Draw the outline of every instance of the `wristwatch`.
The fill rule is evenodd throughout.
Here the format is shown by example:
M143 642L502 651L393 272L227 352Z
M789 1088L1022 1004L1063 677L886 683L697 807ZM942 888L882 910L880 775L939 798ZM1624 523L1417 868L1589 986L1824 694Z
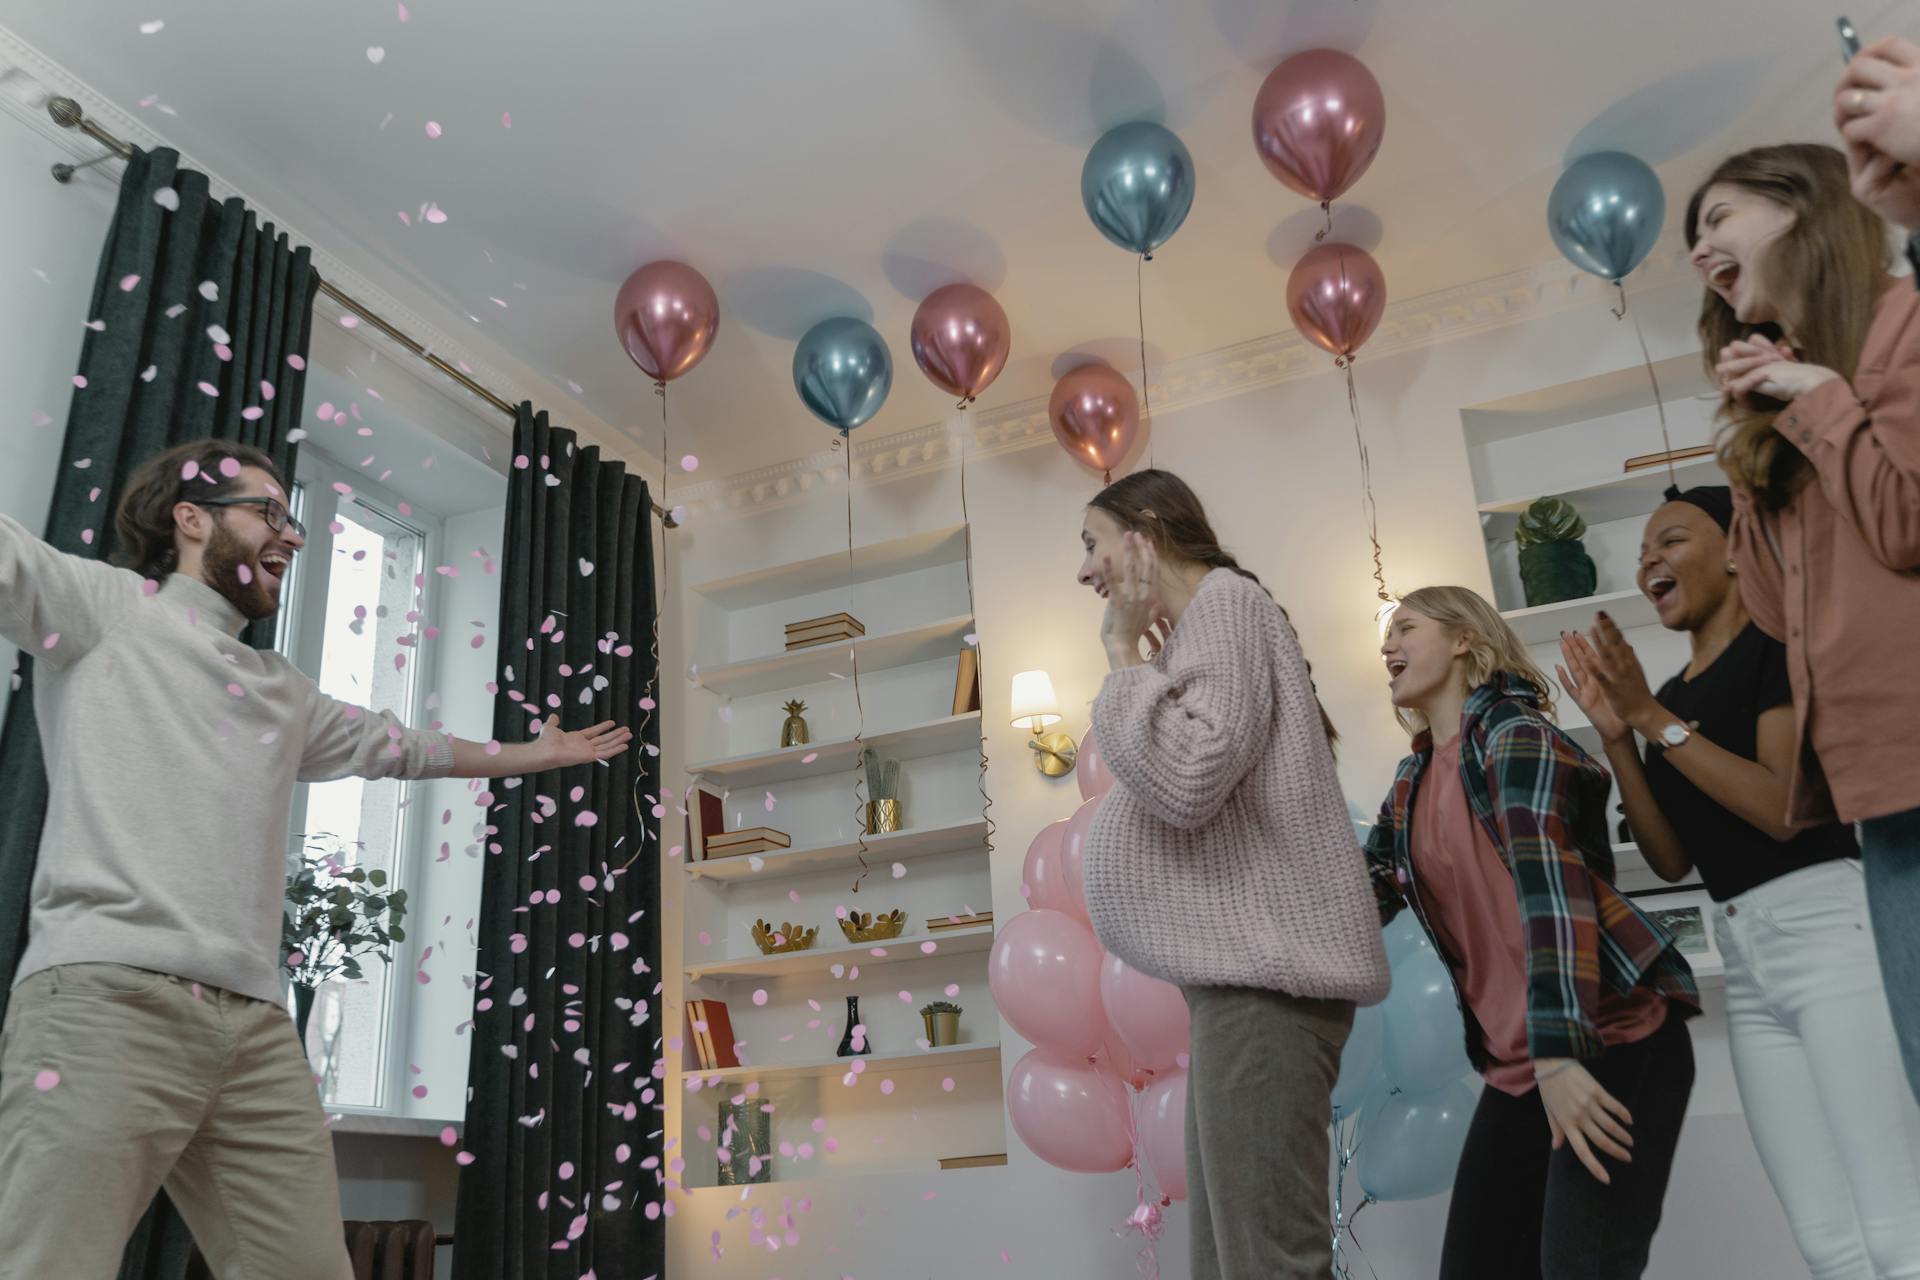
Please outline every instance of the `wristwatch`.
M1658 736L1664 749L1671 750L1682 746L1693 736L1694 726L1676 721L1668 724L1661 729Z

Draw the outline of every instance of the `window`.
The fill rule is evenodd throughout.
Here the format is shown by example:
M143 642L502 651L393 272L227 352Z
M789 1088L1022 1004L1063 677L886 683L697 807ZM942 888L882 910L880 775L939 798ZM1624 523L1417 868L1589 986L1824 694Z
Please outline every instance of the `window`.
M423 723L421 701L430 677L422 668L421 634L426 624L429 557L438 526L310 451L303 452L295 502L309 528L309 544L297 562L281 627L283 649L330 697L394 713L409 724ZM388 1050L404 1017L408 985L395 979L411 952L406 943L395 943L395 966L369 955L361 957L362 978L327 980L315 992L305 1044L328 1107L387 1109L398 1103L397 1056ZM302 786L293 808L293 855L325 858L333 869L319 875L321 884L355 869L382 873L388 889L407 885L410 783L349 778Z

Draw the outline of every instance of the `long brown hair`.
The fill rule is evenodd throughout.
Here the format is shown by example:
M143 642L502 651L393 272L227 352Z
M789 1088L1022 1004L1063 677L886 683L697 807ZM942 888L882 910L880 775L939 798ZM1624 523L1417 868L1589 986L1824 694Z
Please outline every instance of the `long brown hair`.
M1499 671L1521 677L1534 687L1536 695L1525 700L1549 720L1555 719L1554 684L1532 659L1523 641L1497 610L1478 593L1463 587L1442 585L1419 588L1401 597L1397 603L1431 619L1468 642L1467 681L1470 692L1486 683ZM1412 737L1430 727L1422 713L1396 706L1395 717ZM1388 614L1387 625L1391 627L1392 615Z
M179 501L230 496L241 488L240 475L225 476L221 464L228 459L266 472L281 489L280 500L291 507L291 495L273 459L260 449L237 442L208 438L180 444L148 460L131 476L114 516L119 543L113 560L149 578L165 578L178 566L173 509ZM194 479L181 479L189 461L196 464Z
M1181 478L1166 470L1148 469L1130 474L1104 487L1088 505L1112 516L1124 529L1146 535L1159 554L1171 560L1199 563L1208 567L1227 569L1266 589L1255 574L1243 567L1220 543L1197 495ZM1337 746L1339 734L1315 691L1315 703L1330 746Z
M1816 144L1783 144L1752 149L1725 159L1695 191L1688 204L1684 229L1690 251L1699 239L1698 219L1708 189L1721 183L1748 190L1792 212L1794 220L1747 269L1761 272L1782 324L1744 325L1718 293L1706 289L1697 328L1710 378L1724 345L1758 332L1778 341L1787 334L1801 360L1832 369L1851 382L1857 369L1876 302L1886 286L1892 258L1885 223L1852 197L1846 158L1835 148ZM1718 437L1718 461L1734 483L1751 490L1766 509L1779 509L1806 483L1812 472L1806 458L1772 429L1784 402L1755 394L1744 399L1726 398L1719 412L1725 423Z

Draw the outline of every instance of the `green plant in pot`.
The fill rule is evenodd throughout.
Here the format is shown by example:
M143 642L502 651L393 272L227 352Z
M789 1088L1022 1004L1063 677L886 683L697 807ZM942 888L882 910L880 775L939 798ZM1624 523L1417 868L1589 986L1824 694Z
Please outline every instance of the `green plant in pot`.
M866 834L878 834L899 831L903 825L899 791L900 762L884 758L870 748L862 752L867 785Z
M1581 540L1586 530L1585 522L1573 505L1564 499L1547 497L1534 501L1520 518L1516 538L1519 548L1519 567L1527 605L1531 607L1594 595L1597 585L1597 569Z
M303 1046L318 989L335 979L358 980L365 977L361 961L369 956L391 963L394 943L405 940L406 890L390 888L386 871L349 865L344 844L310 842L286 888L281 955L293 987L297 1030ZM337 1047L328 1039L322 1076L330 1076Z

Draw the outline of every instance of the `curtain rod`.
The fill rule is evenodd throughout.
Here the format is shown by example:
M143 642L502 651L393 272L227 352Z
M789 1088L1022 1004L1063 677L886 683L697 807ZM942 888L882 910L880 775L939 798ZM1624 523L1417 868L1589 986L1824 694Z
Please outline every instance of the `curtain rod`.
M315 272L320 292L409 352L508 416L517 419L517 407L453 365ZM76 172L114 157L130 159L131 146L107 132L86 116L78 101L67 97L53 97L46 105L53 122L64 128L76 128L109 149L108 153L77 164L59 162L50 167L53 178L62 184L69 183ZM665 528L677 528L677 521L655 501L650 506Z

